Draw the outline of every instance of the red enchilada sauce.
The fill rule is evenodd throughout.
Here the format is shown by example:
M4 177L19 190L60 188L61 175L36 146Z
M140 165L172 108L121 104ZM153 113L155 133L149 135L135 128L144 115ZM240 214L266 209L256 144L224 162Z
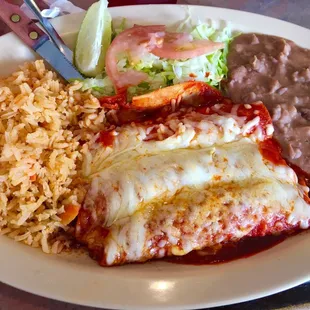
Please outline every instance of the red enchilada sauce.
M288 164L286 162L281 155L281 149L277 141L272 138L270 138L260 143L260 151L263 157L264 158L273 163L277 165L284 165Z
M262 232L254 231L252 237L246 237L236 243L230 242L225 244L216 251L210 248L197 251L193 251L184 256L176 256L164 258L164 260L172 263L196 265L215 264L227 262L238 259L248 257L269 249L285 240L289 236L299 232L290 232L278 235L272 235L271 232L276 233L270 227L268 236L261 236L268 233L264 228ZM106 97L101 102L104 107L105 103L110 109L114 103L118 109L116 115L117 122L116 126L132 122L149 122L155 125L172 112L170 105L153 111L142 111L130 109L128 105L124 104L124 97L120 96L118 97ZM265 131L268 124L271 124L271 118L265 106L255 104L249 105L240 104L236 111L238 116L245 117L248 122L258 116L260 117L260 127ZM259 144L261 154L267 160L277 165L288 165L281 155L281 149L278 143L272 138L268 138ZM113 130L111 131L102 131L98 140L105 146L112 146L114 137ZM223 104L220 111L230 113L235 105L230 100L222 97L217 99L215 103ZM216 113L212 108L213 104L207 104L205 105L193 107L197 112L204 114L211 114ZM299 180L300 184L304 184L306 179L302 176ZM292 167L298 174L301 171L296 171L296 167ZM266 136L266 132L262 133Z
M188 254L184 256L177 256L166 258L164 260L172 263L183 264L196 265L217 264L232 261L237 259L249 257L256 254L269 249L275 246L285 240L289 235L287 234L283 234L279 235L271 235L263 237L246 238L236 243L228 243L225 245L214 254L211 249L207 249L199 251L193 251Z
M249 257L261 252L269 249L277 245L290 236L302 232L299 230L283 233L279 235L272 235L260 236L259 230L252 233L258 237L246 237L239 241L226 244L216 251L213 249L206 249L197 251L193 251L184 256L176 256L165 258L164 260L172 263L194 265L203 265L224 263L238 259ZM281 148L275 139L270 138L260 143L260 152L264 158L276 164L288 165L281 155ZM308 183L308 179L305 173L296 166L292 165L292 168L298 176L300 184ZM310 202L309 197L305 197L305 200Z
M113 131L101 131L99 137L97 141L101 143L105 147L112 146L113 144L114 138Z

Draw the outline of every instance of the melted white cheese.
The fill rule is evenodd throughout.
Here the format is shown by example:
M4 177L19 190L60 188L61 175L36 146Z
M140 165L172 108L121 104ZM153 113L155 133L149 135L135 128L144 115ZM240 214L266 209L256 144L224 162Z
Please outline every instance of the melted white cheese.
M309 224L310 208L303 198L308 189L299 185L296 175L292 169L285 165L276 165L263 158L259 150L257 142L265 138L263 130L259 125L259 116L248 122L238 116L230 117L226 115L203 115L192 111L180 120L172 117L163 124L148 127L140 125L124 126L115 130L115 139L112 147L103 147L98 143L93 145L91 150L92 162L89 176L92 182L83 207L92 210L93 221L97 222L96 198L104 196L106 208L104 219L100 219L99 223L110 230L109 236L103 240L106 264L110 265L124 256L127 262L159 257L169 254L184 255L192 250L214 245L226 240L232 235L235 241L246 235L263 220L267 223L279 215L284 217L289 224L307 228ZM154 236L162 238L158 244L154 243ZM157 140L148 141L153 134ZM253 132L245 137L248 132Z
M112 147L103 147L101 143L94 143L91 147L92 151L91 154L92 158L90 166L86 165L85 175L91 177L95 174L119 161L135 157L141 154L150 154L172 150L190 148L204 147L220 145L238 140L245 136L254 141L263 141L265 138L259 125L259 117L245 123L244 118L240 118L231 114L220 115L216 114L206 115L195 112L191 112L179 119L175 118L169 119L163 124L147 126L141 124L135 125L126 125L114 130L115 135L114 142ZM250 134L247 133L256 126L257 130ZM151 131L158 128L156 132L152 134Z
M203 188L184 188L165 204L159 202L150 203L146 209L138 211L132 216L116 222L111 228L109 237L105 240L106 265L114 264L116 258L125 254L127 262L149 259L155 257L159 258L167 254L184 255L195 249L201 249L207 246L213 246L223 241L227 241L231 235L237 240L247 235L263 220L267 223L272 223L276 216L281 215L292 225L298 224L303 228L308 228L310 215L309 207L291 184L285 183L275 179L259 179L253 178L236 183L229 183ZM165 250L161 249L160 244L153 241L155 236L161 236L165 242ZM178 221L182 221L182 225L174 224Z
M93 178L91 188L85 200L84 207L89 208L94 208L95 198L104 194L108 208L104 225L109 226L117 220L131 215L145 204L166 193L172 196L179 190L186 186L199 186L221 182L241 181L250 177L276 178L284 182L295 180L295 175L289 167L278 169L272 165L267 166L264 162L256 144L246 138L241 141L220 146L200 149L180 149L152 154L141 154L136 157L114 162L112 166L105 168Z

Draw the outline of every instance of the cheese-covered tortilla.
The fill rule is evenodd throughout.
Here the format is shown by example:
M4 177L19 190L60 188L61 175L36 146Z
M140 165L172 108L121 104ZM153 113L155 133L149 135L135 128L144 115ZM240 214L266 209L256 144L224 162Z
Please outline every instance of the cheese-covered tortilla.
M113 265L140 261L172 255L184 255L193 250L214 246L229 241L236 241L245 236L269 234L297 227L305 228L309 227L310 207L304 198L307 194L307 188L299 184L296 174L282 159L276 145L271 138L273 131L269 114L261 103L250 105L241 105L219 104L202 109L184 108L163 120L145 123L124 125L103 133L90 150L90 162L86 167L85 172L92 182L80 214L76 229L78 239L86 243L88 247L103 265Z

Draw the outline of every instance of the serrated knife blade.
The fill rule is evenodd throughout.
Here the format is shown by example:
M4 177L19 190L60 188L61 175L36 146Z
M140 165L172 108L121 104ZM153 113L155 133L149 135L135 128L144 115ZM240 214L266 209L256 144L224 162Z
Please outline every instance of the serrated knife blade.
M40 29L26 14L21 11L19 7L4 0L0 0L0 16L3 20L21 40L37 53L60 75L67 81L70 82L73 80L83 80L84 78L68 59L65 56L54 43L47 34Z
M33 48L36 53L37 53L59 73L63 78L69 82L76 80L83 80L84 78L66 57L59 50L53 42L48 39L41 43L37 44Z

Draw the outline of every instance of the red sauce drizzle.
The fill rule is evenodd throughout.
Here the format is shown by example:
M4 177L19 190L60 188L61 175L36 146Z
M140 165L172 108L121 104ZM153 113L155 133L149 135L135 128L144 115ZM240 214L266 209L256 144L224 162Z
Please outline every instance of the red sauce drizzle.
M101 106L109 109L118 110L120 107L128 105L127 104L127 102L126 93L123 92L119 93L119 94L111 96L104 96L100 98L99 99Z
M216 253L212 253L212 249L205 249L202 251L193 251L188 254L184 256L177 256L166 258L164 260L172 263L183 264L196 265L217 264L227 262L238 259L243 258L249 257L265 250L269 249L285 240L289 236L286 234L282 234L280 235L271 235L263 237L257 237L245 238L240 241L236 243L227 243L220 249Z
M215 254L211 248L200 251L193 251L184 256L176 256L164 258L164 260L172 263L196 265L217 264L251 256L263 251L269 249L285 240L289 236L293 233L283 233L279 235L269 235L262 237L258 235L266 235L266 227L260 226L253 233L252 237L247 237L235 243L230 241L221 247ZM114 109L119 109L117 116L120 124L124 124L132 122L147 122L154 124L158 122L171 113L171 105L156 110L148 111L132 110L124 98L124 94L120 94L112 97L99 98L102 106ZM212 110L212 106L218 103L222 103L221 111L228 113L232 111L233 103L229 99L223 98L219 92L211 88L205 88L200 95L202 100L195 108L196 111L203 114L211 114L216 112ZM261 118L259 124L266 135L266 125L271 123L271 118L265 106L261 104L258 105L252 104L251 109L247 109L244 104L240 104L237 113L238 116L244 116L248 122L258 116ZM286 161L282 158L280 145L273 138L269 138L259 144L261 154L267 160L278 165L287 165ZM98 140L105 146L113 146L114 136L111 131L102 131ZM298 175L300 184L309 184L309 176L304 173L301 169L293 165L290 165ZM306 201L310 201L308 197L305 197Z
M265 130L267 125L272 123L269 112L263 104L252 104L250 109L245 108L245 104L239 104L237 112L238 117L245 117L246 121L248 122L252 120L259 115L260 120L258 125L264 130L264 134L266 134ZM231 100L227 98L223 98L222 102L219 103L222 104L220 108L220 112L230 113L235 105ZM218 102L214 102L211 104L203 105L197 108L196 111L203 114L207 115L216 113L216 111L212 109L212 107L220 102ZM256 126L252 129L255 130Z
M282 158L280 145L278 143L275 139L271 138L264 141L259 144L260 150L261 153L264 158L273 163L279 165L287 165L286 161Z
M263 129L268 124L272 123L269 112L263 104L251 104L251 109L247 109L244 104L240 104L238 110L237 114L242 117L242 116L246 117L246 120L249 121L253 119L257 116L261 117L260 118L260 125ZM254 112L257 111L256 113Z
M116 118L118 119L118 123L113 119L108 120L112 123L117 123L117 125L125 124L132 122L155 121L160 116L165 117L171 113L171 107L168 103L172 99L178 99L174 98L162 96L161 100L167 100L167 105L161 108L146 110L133 107L130 102L127 102L127 97L126 90L122 90L121 92L113 96L104 96L99 98L101 106L109 109L116 110ZM200 83L199 90L194 89L192 94L190 88L197 82L192 82L183 90L188 92L188 97L181 100L181 105L186 106L214 105L214 104L222 102L224 98L220 91L204 83ZM154 101L156 96L155 93L159 91L159 90L153 92ZM129 116L129 118L123 116L124 113ZM132 111L131 113L125 112L126 110Z
M279 143L275 140L275 139L271 138L260 143L259 148L260 146L260 151L263 157L273 163L279 165L287 165L292 168L295 172L298 178L298 183L304 186L310 186L310 176L299 167L293 164L292 164L284 159L283 158L281 154L282 150ZM304 200L308 203L310 204L310 198L308 195L304 195Z
M114 141L114 138L113 131L101 131L99 137L97 141L98 142L102 143L102 145L106 147L108 146L112 146Z

